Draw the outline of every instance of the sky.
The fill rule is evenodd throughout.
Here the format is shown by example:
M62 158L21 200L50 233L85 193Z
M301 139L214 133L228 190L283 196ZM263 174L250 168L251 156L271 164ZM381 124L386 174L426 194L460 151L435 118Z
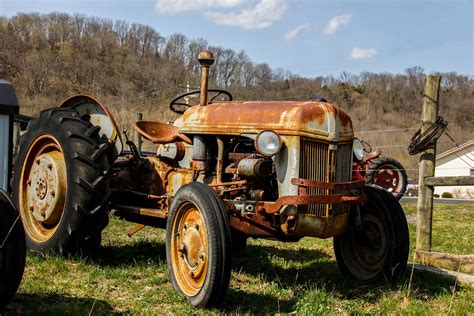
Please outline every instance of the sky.
M470 76L474 76L474 0L274 0L51 0L0 0L0 15L10 17L20 12L31 12L48 13L52 12L79 13L87 15L149 25L166 37L174 33L180 33L191 39L204 38L212 45L246 51L252 60L259 63L267 63L274 69L280 68L305 77L312 77L330 74L336 76L344 71L356 74L363 71L378 72L403 73L407 67L422 66L427 73L453 71Z

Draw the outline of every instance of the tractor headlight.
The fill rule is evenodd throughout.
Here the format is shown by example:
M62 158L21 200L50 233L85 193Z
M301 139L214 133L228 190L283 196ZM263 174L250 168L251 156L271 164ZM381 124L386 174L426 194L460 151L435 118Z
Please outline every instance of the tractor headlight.
M353 142L353 150L354 156L357 161L361 161L363 159L364 155L364 147L362 143L359 139L355 138Z
M269 130L261 131L257 136L255 140L255 145L257 152L265 156L270 157L276 155L280 151L282 146L282 142L280 136L274 132Z

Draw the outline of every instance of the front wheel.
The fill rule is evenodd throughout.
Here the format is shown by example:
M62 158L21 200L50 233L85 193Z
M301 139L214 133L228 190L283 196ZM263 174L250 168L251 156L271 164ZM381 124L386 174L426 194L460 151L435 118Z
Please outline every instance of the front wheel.
M409 247L409 239L408 228L405 216L399 202L389 193L381 188L374 186L365 186L365 192L367 196L367 203L351 210L350 224L346 232L341 235L334 237L334 248L338 266L343 273L360 280L371 281L382 277L391 284L395 283L403 273L407 263Z
M229 220L225 213L223 204L215 191L203 183L194 182L181 188L174 197L167 223L166 242L166 250L169 275L174 289L190 302L191 306L208 307L217 305L222 299L229 286L231 267L231 237Z

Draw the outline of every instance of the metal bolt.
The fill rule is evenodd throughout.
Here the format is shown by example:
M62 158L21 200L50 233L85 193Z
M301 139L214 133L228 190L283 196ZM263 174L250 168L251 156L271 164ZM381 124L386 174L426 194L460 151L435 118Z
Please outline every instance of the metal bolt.
M203 262L205 260L205 256L204 252L201 252L199 256L199 257Z
M53 166L52 163L49 163L47 166L49 170L52 170Z
M183 244L181 244L178 249L179 252L184 253L185 249L185 245Z

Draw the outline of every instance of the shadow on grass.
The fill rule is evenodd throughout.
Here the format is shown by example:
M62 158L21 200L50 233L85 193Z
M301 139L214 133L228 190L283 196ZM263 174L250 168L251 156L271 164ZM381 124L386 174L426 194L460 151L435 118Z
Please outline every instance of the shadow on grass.
M331 256L324 252L312 249L285 249L264 245L249 245L243 254L234 258L233 263L233 272L246 274L252 276L258 280L271 281L280 289L284 291L289 290L294 294L290 297L279 297L275 295L251 292L246 285L230 288L223 304L218 310L227 313L241 312L260 313L265 313L278 311L286 313L294 311L298 300L303 299L306 292L316 288L321 289L329 295L345 300L357 300L361 299L368 303L377 303L383 296L390 295L392 290L405 292L408 286L410 271L406 271L398 286L392 288L383 280L376 282L362 282L343 275L339 270L335 261ZM141 241L133 244L118 246L103 246L93 253L87 256L86 262L105 267L126 267L132 265L166 264L166 256L164 243ZM28 301L27 306L42 306L49 312L63 311L75 313L85 311L78 306L92 306L93 299L88 302L76 302L81 299L57 296L47 296L36 298L26 299L26 295L20 294L13 302L13 308L23 306L14 303L21 301ZM415 273L412 284L412 296L422 300L442 294L446 294L452 284L449 280L431 275ZM96 302L99 311L103 309L106 313L114 310L105 302ZM56 301L64 301L61 306ZM7 311L16 311L10 307Z
M288 313L294 311L295 299L283 298L267 294L249 293L239 289L230 288L226 295L223 303L218 310L226 314L242 314L246 313L257 314L263 314Z
M112 306L108 303L102 300L96 300L93 298L80 298L60 295L58 294L17 294L6 308L2 311L2 315L35 314L60 315L87 315L89 314L96 315L125 314L115 312Z
M166 264L166 255L165 244L161 243L145 241L140 241L133 244L114 246L102 246L96 250L82 257L96 265L104 267L117 267L134 265L153 264Z
M248 274L266 281L274 281L281 290L291 290L295 295L291 298L280 297L248 293L240 289L230 289L224 303L226 312L244 311L260 313L264 311L279 311L285 313L295 311L295 305L302 294L316 288L322 289L330 295L345 300L363 300L369 303L376 303L383 297L397 290L406 294L411 271L407 270L397 285L392 287L383 279L377 281L367 282L360 281L344 275L339 270L336 262L327 253L307 249L297 250L281 249L270 246L251 246L247 247L244 254L235 258L233 268L236 272ZM411 288L411 296L423 300L449 292L453 282L444 278L426 274L415 273ZM277 265L271 261L277 259L290 263L287 268Z

